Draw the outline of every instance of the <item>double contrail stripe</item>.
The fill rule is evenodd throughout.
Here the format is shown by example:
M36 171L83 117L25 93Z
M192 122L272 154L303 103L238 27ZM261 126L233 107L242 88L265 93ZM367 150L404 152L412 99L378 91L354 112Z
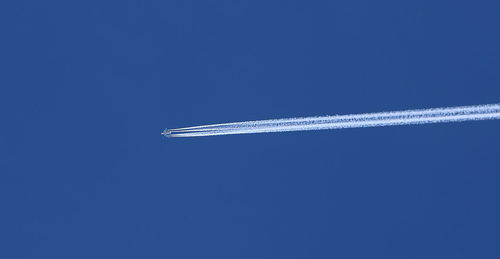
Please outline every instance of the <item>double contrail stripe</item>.
M421 124L455 122L478 120L483 120L500 119L500 104L489 104L485 105L454 107L413 110L386 112L328 116L297 118L251 121L206 125L191 127L172 129L166 129L162 134L168 137L185 137L208 136L238 134L268 133L273 132L299 131L333 129L351 128L374 127Z

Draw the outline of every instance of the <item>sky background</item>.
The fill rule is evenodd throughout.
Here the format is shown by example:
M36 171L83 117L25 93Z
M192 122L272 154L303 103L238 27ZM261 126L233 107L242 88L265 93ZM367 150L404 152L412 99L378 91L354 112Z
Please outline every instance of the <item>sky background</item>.
M0 183L0 258L197 258L500 258L500 173L499 144L500 120L448 124L172 139L159 135L164 128L249 120L495 103L500 102L500 3L496 1L378 1L364 0L314 1L17 1L0 3Z

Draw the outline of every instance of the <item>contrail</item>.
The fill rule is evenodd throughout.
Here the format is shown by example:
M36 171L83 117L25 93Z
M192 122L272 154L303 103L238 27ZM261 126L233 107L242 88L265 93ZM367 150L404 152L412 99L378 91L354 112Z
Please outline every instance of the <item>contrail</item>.
M453 107L386 112L358 114L295 118L265 120L215 124L191 127L172 129L165 129L162 134L167 137L187 137L208 136L238 134L268 133L273 132L300 131L351 128L374 127L437 123L500 119L500 104L488 104L484 105Z

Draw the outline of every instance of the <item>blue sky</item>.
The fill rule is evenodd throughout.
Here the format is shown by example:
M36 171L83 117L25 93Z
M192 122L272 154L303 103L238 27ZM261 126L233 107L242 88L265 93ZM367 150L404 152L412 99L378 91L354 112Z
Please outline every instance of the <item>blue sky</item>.
M1 45L0 148L0 258L431 258L500 258L499 158L499 121L347 130L228 136L168 140L160 135L162 129L234 121L495 103L500 102L499 2L488 1L267 1L13 1L0 4Z

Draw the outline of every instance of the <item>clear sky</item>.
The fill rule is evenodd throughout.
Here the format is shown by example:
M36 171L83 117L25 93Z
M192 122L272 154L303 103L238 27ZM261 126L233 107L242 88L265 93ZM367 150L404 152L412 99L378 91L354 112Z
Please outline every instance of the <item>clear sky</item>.
M500 206L499 121L344 130L169 139L159 135L163 129L236 121L495 103L500 102L500 3L496 1L375 1L369 0L307 1L18 1L0 3L0 116L0 258L161 258L184 259L217 258L500 258Z

